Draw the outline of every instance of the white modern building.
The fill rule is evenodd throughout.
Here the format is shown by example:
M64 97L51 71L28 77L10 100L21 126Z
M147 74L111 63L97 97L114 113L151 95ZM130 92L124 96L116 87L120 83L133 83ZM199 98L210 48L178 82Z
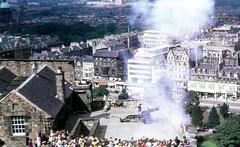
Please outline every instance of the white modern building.
M137 52L133 58L128 60L128 79L126 83L127 88L130 95L137 98L142 98L144 94L145 89L148 88L156 86L157 83L161 77L161 76L165 75L165 69L164 65L165 57L167 53L169 50L169 46L161 46L163 47L147 48L139 48Z
M128 60L128 82L130 83L143 84L143 83L148 84L146 83L151 84L155 83L158 79L156 78L159 78L159 74L158 73L162 74L163 70L162 71L163 68L165 59L164 54L167 54L169 47L165 46L166 47L147 48L139 48L137 53L135 54L134 58Z
M187 83L189 79L189 73L190 63L189 50L178 46L172 46L168 45L168 46L157 47L153 48L139 48L133 59L128 60L128 78L127 85L129 92L133 94L136 93L143 93L145 89L156 86L160 84L165 84L161 82L167 82L171 83L173 97L177 99L184 96L185 92L187 89Z
M164 45L174 44L178 44L179 42L179 40L175 37L168 34L163 33L159 31L153 30L148 30L144 31L140 38L141 42L143 47L160 47Z

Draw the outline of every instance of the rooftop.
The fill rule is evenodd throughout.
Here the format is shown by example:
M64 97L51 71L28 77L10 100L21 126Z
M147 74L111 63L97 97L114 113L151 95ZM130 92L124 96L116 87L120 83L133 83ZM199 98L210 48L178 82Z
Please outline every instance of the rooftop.
M10 9L10 6L8 2L2 2L0 6L0 9Z

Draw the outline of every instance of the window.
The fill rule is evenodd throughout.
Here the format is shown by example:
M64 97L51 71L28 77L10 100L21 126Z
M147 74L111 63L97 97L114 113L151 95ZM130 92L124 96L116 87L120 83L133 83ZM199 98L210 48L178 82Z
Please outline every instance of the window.
M18 104L14 103L12 105L12 110L18 109L17 108Z
M24 117L22 116L13 116L12 119L12 124L11 122L12 126L12 135L14 136L18 136L25 135L25 128Z

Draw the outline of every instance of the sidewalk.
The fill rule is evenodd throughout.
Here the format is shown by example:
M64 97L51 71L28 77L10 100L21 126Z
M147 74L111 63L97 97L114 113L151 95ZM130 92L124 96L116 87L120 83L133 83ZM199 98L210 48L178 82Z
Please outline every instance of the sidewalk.
M209 98L207 99L201 99L200 102L200 106L209 106L207 107L217 106L218 104L222 105L224 103L228 104L230 109L236 110L240 110L240 100L234 101L229 100L227 101L228 100L218 98L218 99Z
M206 98L201 98L200 101L213 101L220 102L233 103L239 103L240 105L240 99L234 100L236 101L231 100L227 100L222 98L216 98L218 99L214 98L208 98L204 99Z

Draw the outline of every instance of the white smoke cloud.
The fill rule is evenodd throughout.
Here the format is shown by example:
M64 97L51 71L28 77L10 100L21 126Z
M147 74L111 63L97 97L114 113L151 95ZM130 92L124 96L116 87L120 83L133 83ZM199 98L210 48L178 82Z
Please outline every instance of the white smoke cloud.
M214 0L157 0L153 1L145 0L138 0L133 7L134 13L132 20L134 22L139 22L144 25L149 29L160 31L164 34L169 34L174 35L178 37L189 36L199 32L201 28L211 23L210 18L214 11ZM152 108L159 107L159 111L151 113L152 120L156 120L157 123L153 122L154 126L149 125L149 134L147 134L143 127L139 129L136 135L146 135L159 136L162 138L171 138L179 135L182 125L189 123L189 117L185 113L185 109L182 102L176 102L174 99L177 97L169 95L174 88L174 86L170 83L175 80L172 75L167 79L161 76L157 73L151 73L158 76L154 79L162 80L160 78L164 79L161 85L154 87L150 84L151 85L144 84L144 100L148 102L147 106ZM163 67L168 74L174 75L174 73L179 71L168 71L168 68ZM186 96L185 94L180 98L185 98ZM190 55L194 57L197 55L193 53L195 55Z
M136 2L133 8L134 14L133 21L137 21L137 19L144 24L149 28L154 30L158 30L164 33L173 34L177 36L190 35L199 31L199 29L209 23L209 17L213 14L214 10L214 0L156 0L152 2L148 0L140 0Z

